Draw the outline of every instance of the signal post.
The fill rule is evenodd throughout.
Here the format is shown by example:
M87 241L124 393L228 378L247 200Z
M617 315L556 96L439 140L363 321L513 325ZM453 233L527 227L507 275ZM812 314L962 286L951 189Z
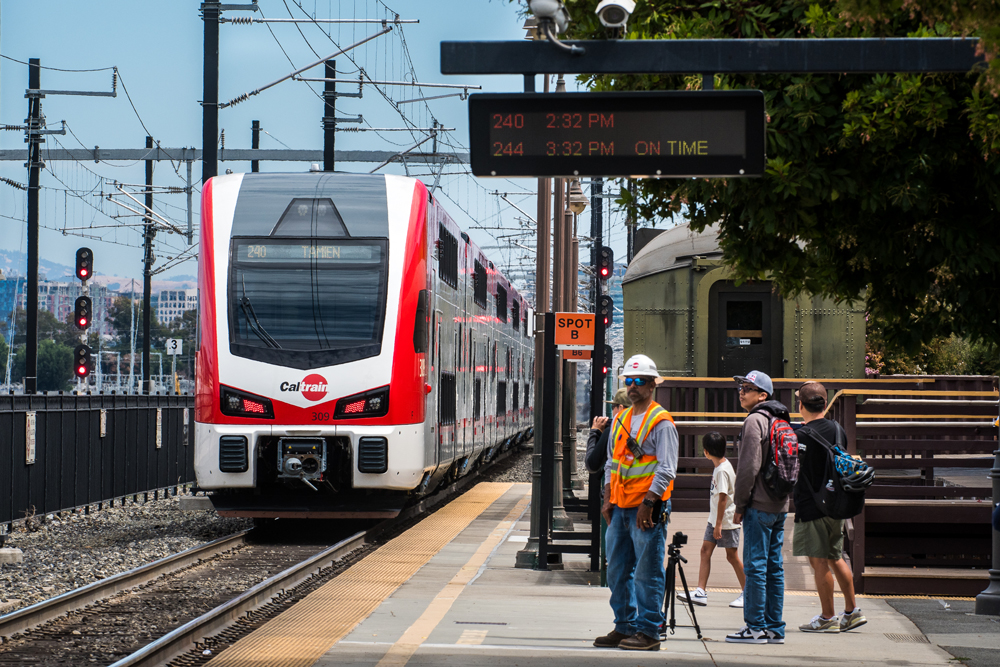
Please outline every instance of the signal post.
M76 299L74 311L74 324L81 332L81 344L74 349L74 374L77 379L77 393L82 393L87 378L93 370L92 351L87 343L87 330L92 323L93 315L93 305L90 297L87 282L93 275L93 253L90 248L82 247L77 250L75 275L81 281L83 294Z

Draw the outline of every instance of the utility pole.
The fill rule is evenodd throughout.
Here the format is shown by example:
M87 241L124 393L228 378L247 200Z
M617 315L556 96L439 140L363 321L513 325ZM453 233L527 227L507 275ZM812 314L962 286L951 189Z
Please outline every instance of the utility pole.
M34 393L37 389L37 355L39 236L39 203L40 171L44 166L40 154L40 145L43 140L41 134L41 92L28 93L29 103L28 116L26 120L29 149L28 164L29 175L27 213L28 226L27 237L28 256L27 260L28 278L26 300L27 337L26 344L26 361L24 387L25 393ZM40 59L32 57L29 61L29 91L40 91Z
M336 117L336 61L332 59L325 61L324 104L323 128L324 132L324 171L331 172L335 170L335 147Z
M259 120L252 120L252 149L259 149L260 125ZM251 172L255 173L259 172L259 160L251 160Z
M600 249L603 245L603 178L596 178L591 181L591 236L592 240L591 263L594 275L591 290L591 299L596 316L595 346L592 358L591 397L590 398L590 419L604 414L604 376L603 371L606 330L600 314L600 301L602 294L601 280L598 269Z
M144 218L144 268L143 291L143 336L142 359L142 393L151 394L152 390L150 379L150 335L151 313L151 282L153 262L153 251L152 246L155 234L154 222L151 215L153 203L152 185L153 171L153 159L147 159L145 165L145 200L146 214ZM146 136L146 148L153 149L153 140L152 136Z
M219 131L218 124L218 87L219 65L219 29L221 14L221 3L217 0L205 0L201 6L204 28L203 89L203 97L202 184L217 174L218 152L217 148Z

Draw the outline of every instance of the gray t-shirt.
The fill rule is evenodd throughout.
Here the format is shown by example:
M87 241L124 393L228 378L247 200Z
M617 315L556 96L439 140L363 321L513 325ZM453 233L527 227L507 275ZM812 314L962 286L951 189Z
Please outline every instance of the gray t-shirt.
M661 496L666 490L671 481L676 477L679 447L679 441L677 429L671 421L662 421L650 430L645 440L641 443L643 455L653 455L658 460L650 488L656 495ZM608 437L608 459L605 465L604 485L610 484L613 461L614 442L612 437ZM641 414L632 414L630 426L630 432L633 437L637 437L645 412ZM613 424L608 428L614 428Z

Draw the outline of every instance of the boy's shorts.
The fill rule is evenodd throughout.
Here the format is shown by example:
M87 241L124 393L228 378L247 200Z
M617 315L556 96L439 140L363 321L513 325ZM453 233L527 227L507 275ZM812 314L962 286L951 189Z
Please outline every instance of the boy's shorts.
M834 560L841 559L844 539L843 531L844 521L825 517L811 521L798 522L794 523L793 541L793 555Z
M714 535L714 526L710 523L708 523L704 534L703 541L710 542L722 548L739 548L740 529L721 529L721 540L715 540Z

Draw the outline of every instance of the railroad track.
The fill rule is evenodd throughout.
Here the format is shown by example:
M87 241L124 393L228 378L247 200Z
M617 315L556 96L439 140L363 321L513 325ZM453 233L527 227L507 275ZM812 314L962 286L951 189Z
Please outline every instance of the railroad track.
M513 448L476 474L464 477L438 493L404 510L399 516L364 531L329 536L337 543L325 548L299 544L252 544L252 530L226 537L0 617L0 665L111 664L115 667L163 665L193 666L209 660L217 647L228 645L330 580L373 547L367 546L459 494L508 457Z

